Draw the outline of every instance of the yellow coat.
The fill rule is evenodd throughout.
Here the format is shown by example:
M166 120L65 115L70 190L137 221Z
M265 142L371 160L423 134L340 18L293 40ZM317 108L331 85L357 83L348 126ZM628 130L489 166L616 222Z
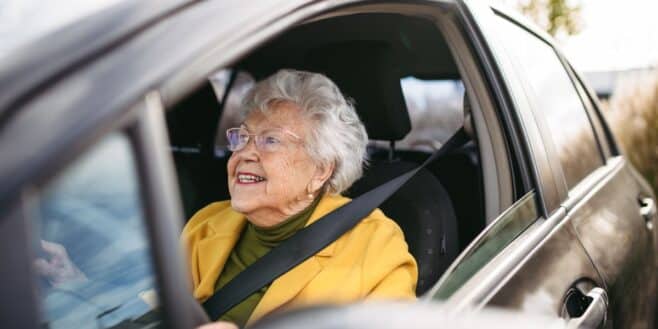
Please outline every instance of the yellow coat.
M395 299L414 299L417 279L417 265L408 248L401 230L394 222L377 209L360 222L357 226L316 254L277 279L269 287L250 317L249 323L278 308L323 303L345 303L364 298ZM225 263L247 222L245 216L230 208L230 200L210 204L195 214L186 225L182 234L182 240L187 252L194 290L193 294L200 302L213 295L216 281ZM341 196L323 196L306 225L313 223L327 213L351 200Z

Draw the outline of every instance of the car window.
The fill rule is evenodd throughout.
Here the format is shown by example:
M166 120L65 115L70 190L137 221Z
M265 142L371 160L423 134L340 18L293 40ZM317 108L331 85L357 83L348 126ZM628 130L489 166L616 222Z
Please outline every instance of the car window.
M610 145L612 143L607 137L602 127L601 121L601 117L597 115L599 110L596 104L595 105L596 94L591 94L586 90L588 89L581 80L577 78L573 68L569 67L568 69L574 78L574 83L588 112L590 120L594 129L596 135L601 147L601 151L604 156L604 158L610 155L611 150Z
M441 300L449 297L481 268L491 260L530 225L539 217L537 211L534 192L529 192L498 217L479 238L474 241L468 249L461 257L457 264L443 276L438 285L438 289L433 292L432 298Z
M35 255L33 260L41 305L42 321L47 328L106 328L122 324L128 327L151 327L160 322L160 317L151 311L157 304L157 293L150 249L145 227L143 211L134 155L129 139L126 135L115 133L103 140L44 186L37 199L31 222Z
M456 131L463 126L464 120L463 103L464 87L461 80L437 80L421 79L414 77L405 77L400 81L412 126L412 130L403 140L396 142L396 148L401 149L425 149L431 151L439 148Z
M571 188L596 168L604 163L590 122L582 101L556 52L550 45L534 35L503 17L498 17L499 34L507 52L512 58L518 70L529 84L526 88L526 93L533 105L544 117L561 163L567 186Z

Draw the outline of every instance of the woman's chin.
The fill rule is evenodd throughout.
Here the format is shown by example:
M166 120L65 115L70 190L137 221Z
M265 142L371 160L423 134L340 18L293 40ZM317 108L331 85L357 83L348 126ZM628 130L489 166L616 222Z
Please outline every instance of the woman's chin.
M237 199L232 197L231 201L231 205L232 209L240 213L245 214L249 212L253 207L250 207L249 203L244 200Z

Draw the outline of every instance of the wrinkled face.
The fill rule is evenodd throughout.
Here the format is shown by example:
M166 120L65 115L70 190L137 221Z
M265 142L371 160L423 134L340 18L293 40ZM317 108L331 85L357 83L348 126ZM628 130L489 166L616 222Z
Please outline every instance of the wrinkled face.
M232 207L237 211L246 215L249 220L260 227L273 225L303 209L304 205L310 204L308 190L310 186L317 186L317 178L323 174L305 151L304 141L309 125L296 105L286 102L274 103L266 115L256 109L247 117L242 126L251 134L249 141L244 148L234 152L228 162L228 181ZM257 147L253 135L266 136L273 131L289 131L275 136L281 139L281 145L276 152L267 151L265 147ZM270 143L270 140L261 140L262 143Z

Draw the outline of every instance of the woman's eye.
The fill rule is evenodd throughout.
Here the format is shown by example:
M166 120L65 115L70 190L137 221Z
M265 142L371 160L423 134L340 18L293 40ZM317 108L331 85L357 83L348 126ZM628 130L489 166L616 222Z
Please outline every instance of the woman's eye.
M280 141L277 137L271 136L265 136L265 143L268 144L276 144L280 143Z

